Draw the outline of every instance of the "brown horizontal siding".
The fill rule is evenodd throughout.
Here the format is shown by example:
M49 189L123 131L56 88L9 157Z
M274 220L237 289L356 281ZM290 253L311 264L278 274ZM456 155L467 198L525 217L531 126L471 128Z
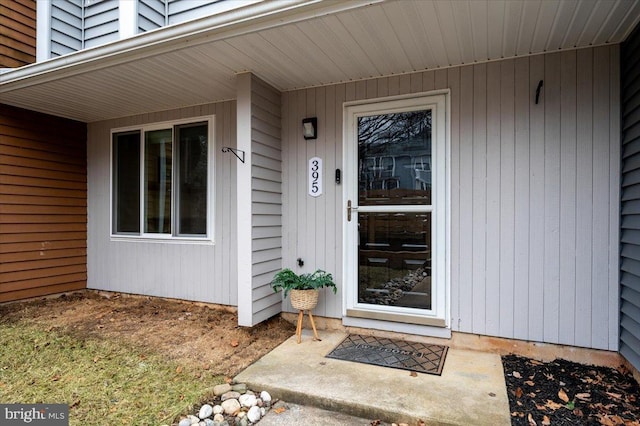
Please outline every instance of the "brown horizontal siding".
M17 67L29 64L35 62L36 50L36 0L0 0L0 68L5 67Z
M77 273L75 274L70 274L54 276L32 280L18 281L4 284L0 284L1 287L8 291L18 291L22 290L35 289L45 284L49 286L65 284L74 284L86 280L86 273Z
M22 299L37 297L49 294L62 293L86 288L86 279L81 281L69 283L47 286L46 288L50 290L50 292L42 294L41 288L34 288L5 292L3 293L0 286L0 303L5 302Z
M0 107L0 302L86 288L87 191L86 158L86 124L1 105Z

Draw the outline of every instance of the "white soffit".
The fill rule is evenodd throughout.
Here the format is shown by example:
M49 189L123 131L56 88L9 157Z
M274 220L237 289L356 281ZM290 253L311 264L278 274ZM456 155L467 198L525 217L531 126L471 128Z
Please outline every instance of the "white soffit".
M286 15L272 14L254 27L251 19L238 23L227 33L219 29L210 33L203 31L185 38L179 46L173 38L163 50L162 42L139 46L122 54L99 55L103 47L94 49L96 58L74 64L75 54L51 60L69 71L53 78L45 73L29 76L30 69L37 70L39 63L24 69L19 79L12 77L12 71L0 75L0 102L88 122L235 98L235 74L250 70L282 91L403 73L454 66L560 50L621 43L640 20L640 0L458 0L388 0L374 3L352 2L349 7L338 7L349 3L331 2L302 2L300 9L315 7L314 12L301 17L288 11ZM156 32L168 31L180 27L174 26Z

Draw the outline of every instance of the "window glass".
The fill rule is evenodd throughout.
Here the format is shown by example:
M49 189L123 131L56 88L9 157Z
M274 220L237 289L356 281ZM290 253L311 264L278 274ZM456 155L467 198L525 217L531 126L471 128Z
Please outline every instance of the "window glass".
M178 145L178 180L177 184L178 192L178 235L206 235L207 229L207 182L208 156L207 123L202 123L190 125L176 126L176 130Z
M148 125L138 129L112 133L112 189L112 234L137 235L143 237L180 237L205 238L209 236L210 192L211 165L209 159L209 127L211 122L207 120L184 124Z
M171 234L172 180L172 129L166 129L145 132L145 156L144 160L145 174L145 181L144 185L145 191L145 228L144 233Z
M392 113L358 117L359 202L360 206L431 204L431 128L432 122L431 109L396 113Z
M113 228L115 233L133 233L138 234L140 230L140 131L118 133L113 135L113 202Z

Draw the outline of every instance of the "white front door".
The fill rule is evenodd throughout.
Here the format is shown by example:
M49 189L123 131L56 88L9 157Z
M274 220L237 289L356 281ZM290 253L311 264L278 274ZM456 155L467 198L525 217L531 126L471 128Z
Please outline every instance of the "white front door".
M345 316L443 327L447 326L447 174L446 160L447 138L446 94L353 104L345 106L345 221Z

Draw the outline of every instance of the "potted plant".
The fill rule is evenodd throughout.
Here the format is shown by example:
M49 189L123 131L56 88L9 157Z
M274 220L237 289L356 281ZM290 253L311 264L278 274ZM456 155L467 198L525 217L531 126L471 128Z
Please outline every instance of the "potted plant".
M283 290L285 298L291 292L290 300L294 309L301 310L311 310L316 306L318 298L319 289L326 287L332 288L334 295L337 291L336 285L331 274L319 269L312 273L297 274L290 269L286 268L277 273L271 283L271 285L275 292Z

